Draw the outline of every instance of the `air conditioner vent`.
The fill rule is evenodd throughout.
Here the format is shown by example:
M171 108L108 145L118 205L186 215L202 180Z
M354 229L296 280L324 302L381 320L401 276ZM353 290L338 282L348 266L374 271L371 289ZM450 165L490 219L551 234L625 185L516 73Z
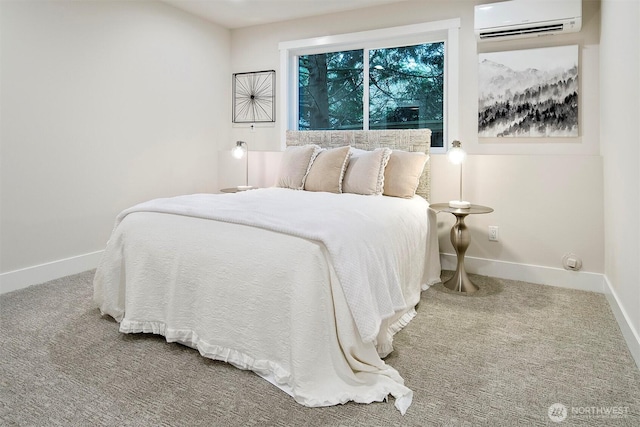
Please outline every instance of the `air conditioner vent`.
M524 28L518 28L512 29L481 32L479 38L483 40L494 38L512 37L515 36L531 35L562 32L564 28L564 24L552 24L550 25L546 25Z

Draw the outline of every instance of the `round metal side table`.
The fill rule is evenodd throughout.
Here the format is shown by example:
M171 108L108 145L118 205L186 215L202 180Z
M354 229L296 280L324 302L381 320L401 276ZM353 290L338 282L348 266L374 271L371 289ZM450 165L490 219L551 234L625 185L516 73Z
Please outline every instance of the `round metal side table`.
M456 252L457 258L457 267L453 276L443 284L447 288L455 291L467 293L472 293L478 290L478 286L471 281L466 272L464 264L464 257L467 249L470 243L470 234L464 220L466 216L474 214L484 214L493 212L493 208L473 204L467 209L449 207L448 203L439 203L437 204L431 204L430 208L438 213L441 212L447 212L453 214L456 218L456 222L452 228L450 234L451 242Z
M232 187L228 188L224 188L220 189L220 192L225 193L234 193L246 191L258 188L256 187Z

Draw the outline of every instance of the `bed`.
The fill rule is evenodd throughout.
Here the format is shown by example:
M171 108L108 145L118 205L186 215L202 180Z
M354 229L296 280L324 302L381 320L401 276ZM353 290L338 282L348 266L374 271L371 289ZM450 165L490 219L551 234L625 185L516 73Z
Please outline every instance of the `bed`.
M199 194L147 201L120 212L94 278L94 299L103 314L115 318L122 333L152 333L196 349L204 356L253 371L293 397L297 403L312 407L341 404L351 401L362 403L380 402L393 395L396 408L404 414L412 401L412 391L398 372L382 360L393 350L393 336L413 319L421 291L439 281L440 271L435 215L428 207L430 130L392 131L335 131L289 132L276 186L230 194ZM402 156L422 164L409 179L414 190L402 195L406 166ZM377 175L365 177L360 173L367 164L378 167ZM395 197L385 193L399 190Z

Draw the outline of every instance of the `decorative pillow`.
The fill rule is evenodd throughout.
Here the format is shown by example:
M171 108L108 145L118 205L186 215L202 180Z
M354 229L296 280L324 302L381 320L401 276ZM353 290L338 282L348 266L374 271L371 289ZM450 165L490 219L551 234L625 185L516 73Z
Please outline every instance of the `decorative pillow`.
M352 193L366 195L380 195L383 193L384 181L384 172L390 156L391 152L390 148L379 148L372 151L363 150L351 148L351 156L344 176L342 189L344 193Z
M304 190L338 193L342 193L342 182L345 170L349 159L350 151L350 146L324 150L319 152L312 165L304 185Z
M291 146L287 147L283 154L280 165L278 176L276 182L276 187L290 188L300 190L304 189L305 180L309 172L312 163L320 150L319 145L310 144L302 146Z
M384 187L383 194L388 196L410 198L414 196L425 165L429 158L427 154L419 152L409 152L397 150L393 150L390 157L384 173Z

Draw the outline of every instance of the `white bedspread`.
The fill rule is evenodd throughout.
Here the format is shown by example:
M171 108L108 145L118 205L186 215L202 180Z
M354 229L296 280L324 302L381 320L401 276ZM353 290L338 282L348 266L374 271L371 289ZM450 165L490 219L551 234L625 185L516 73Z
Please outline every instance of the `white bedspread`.
M379 359L391 350L391 336L414 316L421 285L439 282L440 269L436 233L427 226L435 217L423 199L410 200L342 194L314 193L281 189L266 189L226 195L194 195L148 202L124 211L119 217L94 279L94 298L102 312L119 320L121 333L151 332L198 349L202 355L254 371L294 397L297 402L309 406L325 406L354 401L364 403L384 400L389 393L396 398L396 406L403 414L411 403L412 394L397 371ZM375 233L366 228L374 224Z
M412 199L384 197L366 197L350 194L316 193L277 188L269 188L233 194L219 195L201 194L154 200L139 204L122 212L116 220L116 227L123 218L133 212L155 212L176 214L254 226L291 235L322 242L328 250L334 267L361 336L365 342L373 341L378 334L382 320L407 307L401 288L400 271L403 265L426 241L428 228L428 203L422 198L417 196Z

